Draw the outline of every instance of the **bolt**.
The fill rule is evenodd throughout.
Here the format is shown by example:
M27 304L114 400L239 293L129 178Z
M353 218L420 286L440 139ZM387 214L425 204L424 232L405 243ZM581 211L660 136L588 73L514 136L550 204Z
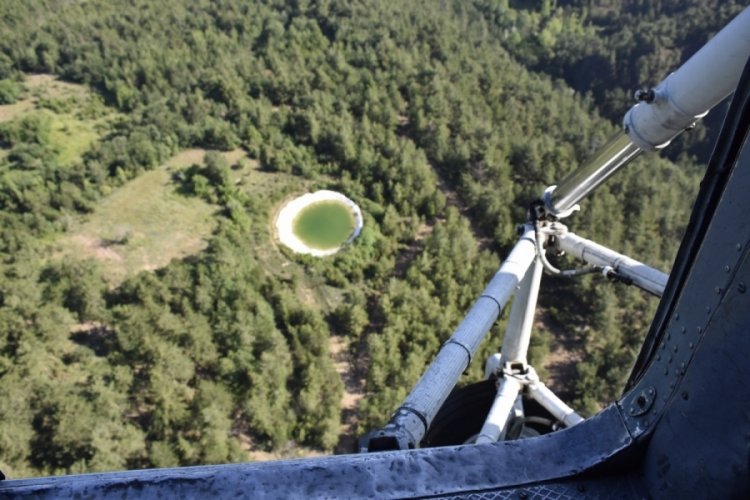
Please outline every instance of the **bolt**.
M740 282L737 287L738 292L742 294L743 294L746 292L747 288L746 284L744 282Z

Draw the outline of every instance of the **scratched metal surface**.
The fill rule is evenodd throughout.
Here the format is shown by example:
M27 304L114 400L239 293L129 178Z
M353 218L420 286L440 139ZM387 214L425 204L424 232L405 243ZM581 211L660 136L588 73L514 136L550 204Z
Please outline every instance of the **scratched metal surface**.
M490 444L314 458L303 460L209 466L3 481L0 485L0 497L71 498L131 497L148 498L172 497L191 498L245 496L256 498L398 498L458 494L465 491L488 490L568 477L587 469L627 448L631 441L618 409L613 406L583 423L565 430L531 439Z
M475 500L578 500L582 499L597 500L634 500L646 498L640 477L630 474L609 477L581 479L548 483L522 487L476 492L468 492L457 495L450 495L435 497L440 499Z

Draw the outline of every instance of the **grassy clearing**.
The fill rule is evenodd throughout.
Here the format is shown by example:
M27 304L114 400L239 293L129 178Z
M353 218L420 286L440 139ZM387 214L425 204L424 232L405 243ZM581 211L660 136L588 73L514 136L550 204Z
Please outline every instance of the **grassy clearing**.
M113 287L130 276L144 270L153 270L165 266L174 258L183 258L197 253L204 249L217 223L217 208L195 197L187 197L177 194L171 177L176 170L202 163L206 151L201 149L188 149L177 154L157 169L143 174L119 188L98 202L94 212L84 217L70 217L67 232L52 245L54 257L93 258L102 262L106 279ZM322 284L314 284L306 277L302 267L288 260L275 245L270 227L273 214L268 212L253 227L254 234L249 235L257 244L255 256L271 274L282 279L296 279L307 302L327 309L340 300L339 294ZM300 189L300 179L291 175L262 172L256 162L247 158L241 149L223 153L231 165L240 164L231 173L238 186L250 194L269 201L264 206L274 207L293 191ZM303 181L303 190L310 181Z
M99 96L92 93L84 86L61 81L53 75L38 74L28 76L24 82L24 94L17 103L0 106L0 122L10 121L34 112L43 112L50 122L51 128L50 139L53 147L58 153L58 161L64 166L79 160L81 156L100 136L104 131L109 130L113 121L119 119L118 115L105 107Z
M186 197L176 193L172 177L176 170L202 163L206 151L201 149L188 149L177 154L157 169L143 174L119 188L98 202L93 213L83 217L70 216L67 231L51 244L51 258L93 258L102 262L105 278L114 287L128 277L145 270L153 270L167 265L170 261L198 253L204 249L217 223L217 208L195 197ZM312 181L288 174L262 171L256 160L248 159L242 149L223 153L232 167L232 176L237 186L269 209L258 215L249 236L255 243L254 257L259 260L266 272L278 279L294 282L299 299L308 306L327 312L333 309L342 301L342 291L325 284L321 278L309 274L301 264L288 258L275 242L273 228L274 211L286 200L312 188Z
M68 114L62 115L53 115L52 122L52 129L50 135L50 139L55 146L57 151L58 160L62 166L70 165L79 160L81 157L100 136L96 129L96 123L89 120L79 120Z
M10 121L27 112L34 109L34 103L29 99L25 100L21 100L13 104L0 105L0 122L5 122Z
M142 270L152 270L165 266L174 258L181 258L198 252L205 248L208 239L216 224L215 212L216 208L197 198L187 198L176 193L171 178L171 169L169 165L164 165L133 180L100 201L93 214L79 220L72 221L66 234L57 243L55 253L60 256L94 258L103 262L107 280L113 285Z

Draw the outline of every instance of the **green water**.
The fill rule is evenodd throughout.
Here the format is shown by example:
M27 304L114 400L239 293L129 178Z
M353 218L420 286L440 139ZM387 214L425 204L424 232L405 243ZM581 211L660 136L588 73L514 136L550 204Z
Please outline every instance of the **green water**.
M355 226L355 219L348 206L342 203L331 201L321 201L310 205L301 211L293 221L292 228L295 235L303 242L310 247L323 250L337 247L346 241L352 233Z

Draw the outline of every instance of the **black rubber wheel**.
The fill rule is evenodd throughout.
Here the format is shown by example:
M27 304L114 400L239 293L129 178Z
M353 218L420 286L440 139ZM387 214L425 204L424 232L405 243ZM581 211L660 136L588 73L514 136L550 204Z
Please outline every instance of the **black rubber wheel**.
M434 447L464 444L479 433L495 398L497 390L495 380L486 380L453 391L439 411L421 443L421 447ZM551 432L556 429L556 421L552 415L534 400L524 397L523 402L525 418L514 421L509 428L509 434L508 439L516 439L537 436Z
M492 405L496 394L496 383L493 379L469 385L453 391L438 412L421 444L422 447L433 447L463 444L479 432Z

